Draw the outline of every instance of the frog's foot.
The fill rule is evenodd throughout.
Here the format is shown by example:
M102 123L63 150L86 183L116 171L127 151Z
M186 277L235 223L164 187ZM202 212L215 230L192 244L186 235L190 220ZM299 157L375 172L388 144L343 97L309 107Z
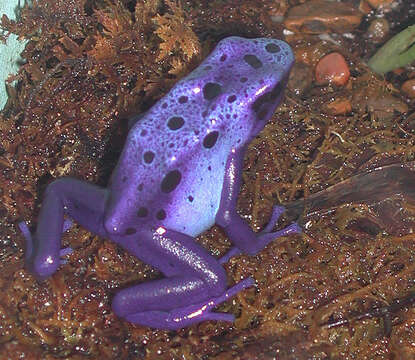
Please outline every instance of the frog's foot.
M213 312L212 309L227 300L234 296L241 291L253 285L255 281L251 278L247 278L225 291L221 296L209 299L200 303L186 306L168 311L158 311L154 310L141 312L125 315L124 317L127 321L144 326L148 326L154 328L169 330L177 330L195 323L210 320L214 320L232 322L234 321L234 315L220 312Z
M271 232L278 221L278 220L285 210L285 208L281 206L274 206L272 215L271 219L264 229L260 232L255 234L254 235L256 239L249 243L250 247L249 252L251 254L256 254L268 245L272 241L279 237L286 236L295 233L301 233L302 231L301 227L296 223L294 223L283 229L275 232ZM232 247L224 256L219 259L219 263L223 264L227 262L231 257L239 255L243 253L243 251L236 247Z
M34 260L34 244L33 237L26 223L21 221L18 226L23 235L25 239L26 246L25 251L25 256L26 266L30 272L34 274L38 280L43 280L48 277L52 275L60 264L66 264L67 260L62 258L72 253L73 249L70 247L66 247L59 250L59 257L58 261L54 261L53 256L51 255L45 257L44 261ZM63 225L63 232L69 229L72 225L72 220L66 219Z

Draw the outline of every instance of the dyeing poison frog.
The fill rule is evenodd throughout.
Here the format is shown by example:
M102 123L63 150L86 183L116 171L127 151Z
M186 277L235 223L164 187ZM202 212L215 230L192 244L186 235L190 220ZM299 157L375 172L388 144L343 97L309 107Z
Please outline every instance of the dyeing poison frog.
M192 72L180 81L159 101L143 115L133 118L125 145L107 189L72 178L57 179L47 187L35 234L31 235L24 223L19 224L26 239L26 266L40 280L52 275L61 263L60 257L67 251L61 249L61 234L66 228L64 216L74 220L93 233L112 240L138 258L160 270L165 277L121 290L114 297L112 305L115 314L131 322L160 329L177 329L205 320L233 320L233 315L211 311L214 307L252 284L253 278L246 278L228 290L226 274L221 264L240 252L255 254L277 237L300 231L297 223L277 232L271 232L283 208L276 205L269 223L261 233L255 233L236 212L237 197L240 187L243 158L247 145L263 128L280 102L294 58L290 47L283 41L265 38L251 39L229 37L220 41L212 53ZM235 247L221 259L217 260L193 239L215 223L222 227Z

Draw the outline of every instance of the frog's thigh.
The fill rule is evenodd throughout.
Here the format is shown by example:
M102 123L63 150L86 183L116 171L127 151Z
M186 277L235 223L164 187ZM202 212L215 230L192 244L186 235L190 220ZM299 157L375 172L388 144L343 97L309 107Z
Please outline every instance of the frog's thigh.
M143 283L120 291L116 295L112 304L114 310L117 315L124 317L129 314L153 310L166 311L201 302L205 300L222 294L226 288L226 274L222 266L202 247L196 243L192 237L175 231L160 228L154 232L150 231L141 231L133 236L137 239L134 243L130 241L124 247L139 258L161 271L166 277L162 279Z

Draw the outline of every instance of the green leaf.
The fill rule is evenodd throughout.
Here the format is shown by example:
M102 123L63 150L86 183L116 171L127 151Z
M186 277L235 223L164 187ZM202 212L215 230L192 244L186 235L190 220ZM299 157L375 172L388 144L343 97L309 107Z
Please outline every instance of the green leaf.
M376 54L369 60L368 65L375 73L383 74L395 69L406 65L415 60L415 24L407 28L392 38L378 50Z

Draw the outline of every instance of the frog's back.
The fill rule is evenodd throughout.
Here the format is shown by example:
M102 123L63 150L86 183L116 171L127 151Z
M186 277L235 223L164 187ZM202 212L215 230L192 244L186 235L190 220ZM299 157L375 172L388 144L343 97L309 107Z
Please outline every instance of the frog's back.
M288 45L277 40L267 39L245 39L233 37L223 40L198 68L175 85L167 95L137 121L129 133L126 144L112 179L110 206L107 214L119 228L131 228L132 223L146 222L153 224L158 222L175 230L195 235L212 225L219 205L226 163L229 154L247 144L257 132L259 108L255 108L263 94L270 93L277 77L277 84L288 73L293 59Z

